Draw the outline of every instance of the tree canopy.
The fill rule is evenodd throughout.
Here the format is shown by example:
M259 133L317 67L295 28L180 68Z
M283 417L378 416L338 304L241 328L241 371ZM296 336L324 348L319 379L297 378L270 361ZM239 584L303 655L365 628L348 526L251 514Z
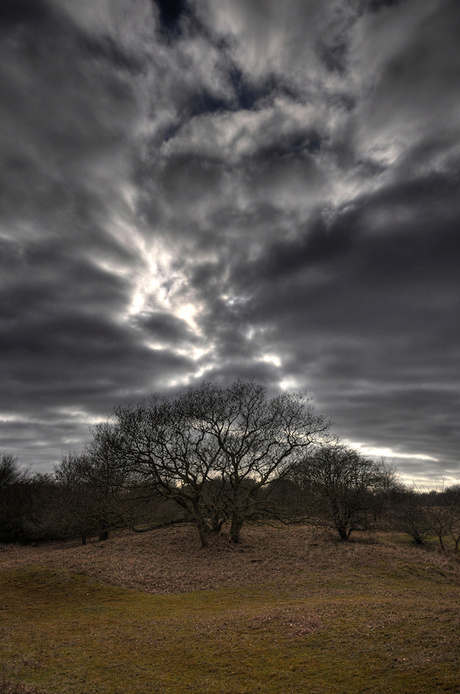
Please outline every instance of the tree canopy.
M117 408L112 428L99 438L99 446L110 438L116 448L116 455L143 489L173 500L190 514L196 524L203 546L207 541L207 533L229 520L231 539L237 543L243 523L261 513L263 504L260 491L276 477L282 476L329 427L329 421L315 413L307 396L301 393L287 392L270 398L266 388L251 381L238 380L229 387L208 383L189 389L172 400L155 394L150 400L134 406Z

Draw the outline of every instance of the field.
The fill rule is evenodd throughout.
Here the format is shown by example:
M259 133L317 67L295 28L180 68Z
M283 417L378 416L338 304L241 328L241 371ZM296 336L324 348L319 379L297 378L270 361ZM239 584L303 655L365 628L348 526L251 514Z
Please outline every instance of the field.
M235 547L220 537L206 549L199 548L193 527L177 526L144 534L121 533L106 542L82 546L74 543L29 547L1 546L0 556L0 693L45 692L49 694L244 694L322 694L460 692L460 564L457 556L411 546L407 539L381 535L345 543L314 537L306 526L245 528L241 546Z

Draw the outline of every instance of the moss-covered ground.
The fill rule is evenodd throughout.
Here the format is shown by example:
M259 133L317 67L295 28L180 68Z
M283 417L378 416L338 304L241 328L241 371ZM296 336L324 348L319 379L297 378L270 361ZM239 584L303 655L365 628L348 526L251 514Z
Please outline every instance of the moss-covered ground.
M338 555L334 562L313 561L307 552L295 569L291 561L286 575L268 573L267 580L251 581L251 576L238 584L179 593L156 594L109 584L66 568L21 563L14 567L7 565L0 574L0 680L21 682L51 694L170 694L345 693L417 694L460 691L460 571L455 557L435 562L436 554L417 549L400 551L378 542L354 553L328 542L323 552ZM234 553L228 553L228 562L239 560ZM314 550L321 555L321 545Z

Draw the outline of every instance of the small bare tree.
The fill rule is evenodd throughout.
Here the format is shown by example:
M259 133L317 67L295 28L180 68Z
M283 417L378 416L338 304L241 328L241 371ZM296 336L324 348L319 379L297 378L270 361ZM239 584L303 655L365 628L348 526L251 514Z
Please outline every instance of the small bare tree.
M96 426L93 431L93 439L82 453L72 453L62 458L60 464L55 469L55 477L60 489L63 520L70 534L79 533L84 544L89 536L97 534L100 541L108 539L110 530L116 528L124 527L130 523L128 495L126 494L127 476L126 468L117 456L118 447L115 442L116 432L110 424L105 423Z
M0 454L0 489L4 488L14 483L23 482L27 477L27 473L19 465L17 457L10 452L4 452Z
M423 545L430 534L431 530L431 525L427 514L426 507L422 494L415 489L400 489L391 495L391 515L393 528L398 531L403 532L412 537L415 543L419 545Z
M382 510L382 500L393 482L394 472L381 461L377 462L364 456L337 441L314 448L313 452L298 463L291 472L291 477L300 486L304 493L307 516L311 522L332 527L343 541L348 540L353 532L367 530L374 527Z
M455 485L446 489L438 490L433 490L424 496L425 508L425 512L429 525L430 531L437 537L442 551L447 550L446 541L449 537L454 544L454 549L457 553L460 541L460 485Z
M449 487L444 490L444 502L448 511L447 535L448 535L454 543L454 551L458 553L460 542L460 483Z
M0 542L20 542L25 540L26 533L25 526L29 516L31 507L29 482L27 472L21 468L16 457L11 452L2 452L0 456Z

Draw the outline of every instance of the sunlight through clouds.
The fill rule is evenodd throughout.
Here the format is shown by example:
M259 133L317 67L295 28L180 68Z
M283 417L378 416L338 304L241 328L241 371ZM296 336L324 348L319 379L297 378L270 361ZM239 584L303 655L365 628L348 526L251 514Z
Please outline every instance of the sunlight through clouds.
M376 457L380 457L394 459L408 459L428 461L438 462L438 459L433 457L418 453L402 453L394 450L388 447L376 447L357 442L350 442L350 445L360 451L365 455Z
M0 365L4 387L0 390L1 445L42 470L50 469L69 440L86 442L89 426L117 406L207 379L221 384L251 378L273 391L306 390L343 439L360 442L367 454L394 458L401 472L416 480L453 476L459 468L459 276L460 56L458 48L460 5L452 0L285 0L182 0L168 15L156 0L48 0L0 4L0 163Z

